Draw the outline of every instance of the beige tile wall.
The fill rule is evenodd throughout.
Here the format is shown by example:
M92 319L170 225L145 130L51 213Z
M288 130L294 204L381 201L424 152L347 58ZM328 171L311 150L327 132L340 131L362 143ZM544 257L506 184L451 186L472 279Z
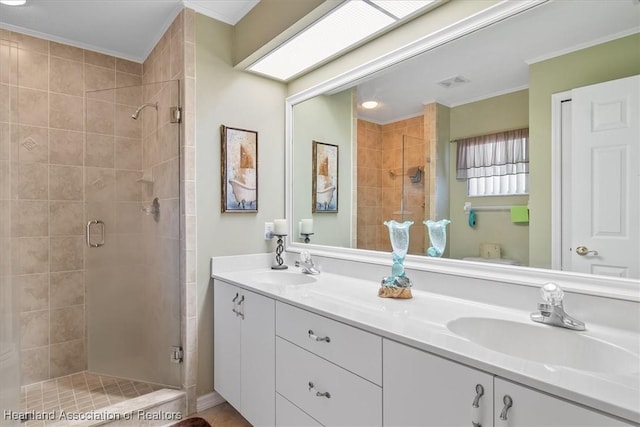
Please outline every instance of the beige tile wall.
M357 204L358 208L357 217L357 248L377 250L378 234L382 232L381 226L382 216L382 126L368 121L358 120L357 129L357 139L358 143L357 156Z
M183 114L180 138L180 155L178 160L166 151L166 141L158 141L157 145L145 144L145 147L158 147L157 153L152 150L144 155L145 167L154 164L154 173L162 173L162 169L180 167L179 206L174 204L180 224L180 278L181 300L181 333L185 357L182 367L182 387L187 393L187 411L192 414L196 409L197 343L196 235L195 172L195 11L185 8L176 18L144 63L143 83L171 80L180 80L180 98ZM177 189L167 189L170 199Z
M18 43L17 81L0 81L0 93L17 95L18 111L10 137L11 142L13 197L11 201L12 235L16 243L11 267L20 293L21 367L22 384L27 384L69 374L87 368L85 342L84 217L85 181L100 187L99 193L108 194L114 187L106 168L113 167L118 139L113 137L117 118L113 120L105 113L109 106L97 99L86 105L90 128L85 129L85 92L94 89L112 87L119 82L134 84L141 82L142 65L105 55L0 29L0 38ZM96 167L85 176L83 166ZM0 129L6 129L5 120L0 116ZM131 129L126 129L122 137L129 137ZM89 132L85 144L84 130Z
M415 221L410 230L410 243L409 254L424 254L426 249L426 231L422 223L428 210L426 206L425 189L429 189L429 148L424 139L424 120L422 115L384 125L380 125L362 120L358 121L358 248L386 251L390 249L388 231L383 222L390 219ZM421 183L412 183L406 172L410 167L422 167L424 171ZM401 208L402 188L404 184L404 211L409 212L404 217L398 214Z
M180 183L178 188L161 179L169 214L167 221L180 223L180 252L181 326L185 357L182 369L182 384L187 393L189 414L196 409L197 325L196 314L195 118L195 11L186 9L180 13L149 56L144 65L97 53L0 29L0 38L16 42L19 48L18 81L0 81L0 96L17 100L17 115L2 104L0 111L0 138L17 142L10 147L17 161L14 168L2 168L3 177L11 170L11 179L3 179L3 184L12 183L15 199L1 206L17 221L10 231L15 238L12 265L21 291L20 326L22 337L22 383L26 384L68 374L86 368L84 299L85 295L85 256L83 249L83 217L92 217L92 203L118 198L116 212L108 213L104 221L117 222L118 231L130 231L138 226L134 204L144 196L144 187L137 193L131 183L142 175L138 165L150 165L159 176L163 176L162 168L180 170ZM130 91L95 92L84 99L85 91L163 81L180 79L180 97L183 108L183 123L180 129L180 157L175 159L168 151L169 140L158 140L156 145L146 144L146 153L138 144L144 130L128 117L141 94ZM13 135L7 135L11 118L20 119ZM177 235L167 235L166 239L177 239ZM83 210L86 192L87 208Z

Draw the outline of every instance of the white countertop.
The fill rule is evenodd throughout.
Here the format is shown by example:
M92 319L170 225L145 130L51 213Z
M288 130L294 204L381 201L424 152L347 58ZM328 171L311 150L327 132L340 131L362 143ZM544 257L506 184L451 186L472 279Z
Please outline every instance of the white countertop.
M563 366L545 364L512 356L485 348L454 333L447 328L447 323L462 317L480 317L500 319L551 328L531 321L528 312L441 295L413 288L413 298L408 300L380 298L377 294L380 283L323 272L312 277L313 283L298 285L283 285L255 279L271 269L261 269L212 273L213 277L272 298L354 326L393 340L433 353L464 364L640 424L640 364L634 373L610 373L585 371ZM588 323L586 332L567 331L573 334L582 334L614 344L637 355L640 350L640 336L636 333ZM301 275L300 270L294 269L283 274Z

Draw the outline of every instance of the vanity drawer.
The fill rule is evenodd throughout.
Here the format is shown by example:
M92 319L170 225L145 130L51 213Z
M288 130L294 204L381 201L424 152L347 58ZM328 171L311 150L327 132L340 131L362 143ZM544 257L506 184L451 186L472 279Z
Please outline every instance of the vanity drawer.
M276 391L281 395L322 424L328 426L362 426L373 427L382 425L382 388L331 363L277 336L276 341Z
M308 415L279 394L276 392L276 425L279 427L322 427L322 425Z
M326 359L379 385L382 385L382 339L378 336L310 312L296 308L290 305L278 302L276 308L276 335L294 343Z

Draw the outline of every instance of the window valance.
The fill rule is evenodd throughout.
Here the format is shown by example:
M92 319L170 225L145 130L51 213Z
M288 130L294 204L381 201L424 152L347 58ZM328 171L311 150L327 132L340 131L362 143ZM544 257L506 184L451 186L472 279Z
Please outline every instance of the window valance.
M457 140L457 170L456 175L457 179L464 179L482 177L510 175L529 172L528 128L521 129Z

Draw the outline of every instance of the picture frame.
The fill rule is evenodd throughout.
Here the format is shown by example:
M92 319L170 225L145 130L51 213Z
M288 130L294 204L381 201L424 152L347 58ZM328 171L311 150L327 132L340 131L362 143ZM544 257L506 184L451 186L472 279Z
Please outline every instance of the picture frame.
M313 141L312 160L312 213L338 213L338 190L339 186L338 175L338 146L317 141Z
M223 213L230 212L249 213L258 212L258 132L221 125L220 129L221 133L221 209Z

